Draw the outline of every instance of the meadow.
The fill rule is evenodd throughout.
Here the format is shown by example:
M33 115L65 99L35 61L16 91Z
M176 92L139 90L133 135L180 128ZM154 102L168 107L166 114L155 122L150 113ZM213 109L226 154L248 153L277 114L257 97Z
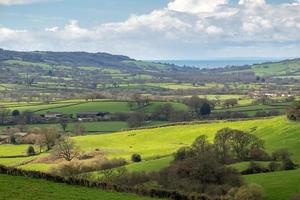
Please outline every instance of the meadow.
M132 153L140 153L145 158L170 155L180 147L190 145L198 135L207 135L210 140L212 140L216 132L221 129L227 127L243 130L255 134L265 140L267 150L270 151L284 147L288 148L294 155L295 159L300 160L299 154L300 152L300 148L298 148L300 136L298 133L300 129L300 123L289 122L285 117L276 117L274 118L231 122L221 121L214 123L202 123L190 125L182 125L165 127L153 129L149 129L129 131L106 135L81 136L72 138L80 146L82 150L88 151L92 151L98 148L102 149L109 156L113 157L117 156L122 157L129 158Z
M4 175L0 175L0 199L3 200L13 199L24 200L47 200L51 199L68 200L95 200L99 199L104 200L149 200L154 198L139 197L133 194L112 192L91 188L67 185L65 184L49 182L49 181L28 178L24 177L20 177Z
M184 125L169 126L158 128L136 130L107 134L72 137L76 144L84 151L94 151L99 148L108 158L117 158L121 157L130 160L131 154L136 153L141 154L143 161L139 163L131 163L125 167L130 171L145 171L149 172L158 170L169 165L172 160L172 155L179 147L190 145L199 135L207 135L211 141L218 130L227 127L243 130L252 133L256 135L265 141L266 150L269 152L279 149L284 148L288 149L292 154L292 158L298 163L300 162L300 150L299 146L300 136L300 124L295 122L290 122L283 116L271 118L230 122L226 121L218 121L206 123L188 123ZM292 195L300 191L296 183L298 179L299 170L273 173L244 176L245 181L262 185L265 190L265 196L264 200L269 200L278 195L278 200L286 200ZM18 166L23 169L46 171L52 166L44 163L31 163ZM8 159L0 159L0 164L15 166L29 158L15 159L6 158ZM234 167L240 170L246 168L248 162L235 164ZM94 172L95 177L101 175L101 172ZM7 147L5 151L10 151ZM287 184L282 186L282 182ZM11 150L15 147L10 146ZM264 166L268 163L262 163ZM47 156L43 154L39 156ZM281 190L277 189L281 186Z

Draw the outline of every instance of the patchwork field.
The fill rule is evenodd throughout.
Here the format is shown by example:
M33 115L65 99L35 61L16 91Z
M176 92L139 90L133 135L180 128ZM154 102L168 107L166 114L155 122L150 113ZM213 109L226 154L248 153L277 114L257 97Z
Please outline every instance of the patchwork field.
M266 141L266 148L268 152L278 149L285 148L289 150L292 154L293 159L298 163L300 162L300 124L295 122L289 121L283 116L273 118L254 120L238 121L234 122L218 121L211 123L189 124L150 129L128 131L111 134L82 136L73 138L76 144L84 151L94 151L96 148L102 150L108 157L113 158L122 157L129 160L132 153L140 153L144 161L140 163L129 164L126 168L130 171L156 171L169 165L172 160L172 153L176 151L180 147L189 145L200 135L207 135L211 141L216 132L221 129L227 127L243 130L254 134ZM299 177L299 170L288 171L265 174L261 174L245 176L245 181L259 184L263 186L265 190L265 196L264 200L273 200L276 195L276 200L287 200L292 195L299 192L299 187L296 183ZM18 167L31 170L47 171L51 165L40 163L29 163ZM0 159L0 164L14 166L21 162L26 161L26 158L18 159L11 159ZM248 163L237 163L234 167L241 170L245 168ZM0 153L10 151L7 149L3 148ZM99 174L96 172L93 174L97 177ZM282 182L286 184L283 187Z

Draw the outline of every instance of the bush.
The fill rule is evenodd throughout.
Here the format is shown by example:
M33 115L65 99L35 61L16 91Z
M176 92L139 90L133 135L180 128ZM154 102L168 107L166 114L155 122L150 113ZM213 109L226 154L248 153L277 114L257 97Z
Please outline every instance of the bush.
M243 186L239 188L235 194L233 199L236 200L261 200L263 196L263 191L262 187L254 184L250 184L252 185Z
M287 149L280 149L272 153L272 160L276 161L280 161L284 160L289 159L291 155L290 154Z
M32 156L35 155L35 149L31 146L30 145L27 149L26 153L28 156Z
M131 160L134 162L141 162L142 159L140 154L134 154L131 156Z
M272 161L274 162L270 162L268 166L269 170L272 172L276 171L280 171L282 169L282 165L280 163L276 162Z
M79 174L86 173L94 171L106 170L115 168L123 166L127 164L126 160L122 159L114 159L110 160L106 159L96 159L98 160L94 160L90 161L91 160L83 161L79 161L77 160L69 162L64 162L52 168L50 172L53 174L61 176L66 177L74 176Z
M282 162L282 166L283 170L294 170L297 166L292 160L288 158L289 159L284 159Z
M251 162L246 170L242 171L241 173L245 175L246 174L254 174L261 173L265 173L269 172L269 169L266 168L262 166L258 163L255 162Z

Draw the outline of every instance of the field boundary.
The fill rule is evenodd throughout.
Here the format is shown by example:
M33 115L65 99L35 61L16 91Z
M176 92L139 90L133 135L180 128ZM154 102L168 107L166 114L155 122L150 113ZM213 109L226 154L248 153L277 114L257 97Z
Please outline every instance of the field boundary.
M75 186L80 186L92 188L102 189L102 190L118 192L131 193L136 194L141 196L161 198L165 199L180 200L196 200L194 199L208 200L207 197L200 194L195 194L189 195L185 194L175 191L169 190L151 189L143 187L134 187L122 186L110 183L92 181L84 179L73 177L65 177L57 176L42 172L34 171L29 171L11 167L6 167L0 164L0 174L24 177L36 179L40 179L57 183L62 183Z

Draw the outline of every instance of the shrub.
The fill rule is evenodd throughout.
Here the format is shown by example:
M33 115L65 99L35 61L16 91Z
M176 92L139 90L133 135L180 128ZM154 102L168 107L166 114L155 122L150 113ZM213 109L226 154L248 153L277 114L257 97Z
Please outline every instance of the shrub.
M107 170L123 166L127 164L126 160L122 159L115 159L111 160L105 159L97 159L95 160L79 161L77 160L69 162L64 162L52 168L50 171L53 174L65 177L74 176L79 174L86 173L94 171Z
M282 166L283 170L294 170L297 166L292 160L288 158L289 159L284 159L282 162Z
M256 148L252 149L251 149L249 153L249 156L251 160L262 161L266 161L270 160L270 156L262 149Z
M258 163L254 162L251 162L246 170L245 170L240 173L245 174L251 174L264 173L269 172L269 169L266 168L262 166Z
M141 162L142 159L140 154L134 154L131 156L131 160L134 162Z
M274 162L270 162L268 166L269 170L272 172L276 171L280 171L282 169L282 165L280 163L276 162L272 161Z
M287 159L291 158L290 157L290 154L287 149L281 149L274 151L272 154L272 159L275 161L281 161Z
M261 200L263 196L263 191L262 187L254 184L250 184L252 185L243 186L239 188L234 196L233 200Z
M35 149L31 146L30 145L27 149L26 153L28 156L32 156L35 155Z

